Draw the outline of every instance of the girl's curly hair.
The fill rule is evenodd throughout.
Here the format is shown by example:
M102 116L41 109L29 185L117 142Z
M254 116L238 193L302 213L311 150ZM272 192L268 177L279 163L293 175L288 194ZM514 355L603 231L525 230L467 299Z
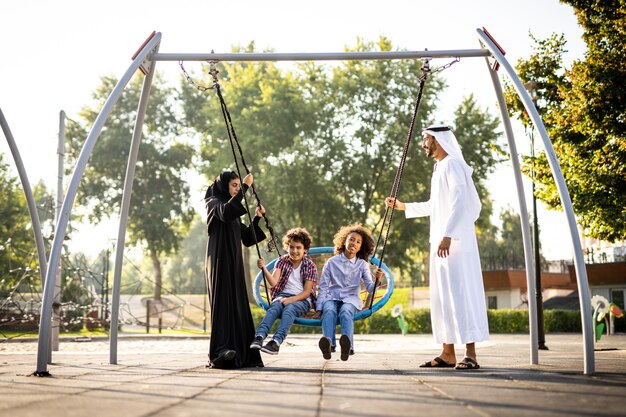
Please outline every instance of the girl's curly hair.
M299 242L303 244L305 250L309 251L312 241L312 239L308 231L304 228L294 228L287 231L283 238L283 248L288 251L290 242L294 241Z
M375 244L369 229L359 224L351 224L340 228L333 238L334 250L335 255L345 252L345 245L348 235L352 233L358 233L362 238L362 242L361 247L356 256L367 261L373 253Z

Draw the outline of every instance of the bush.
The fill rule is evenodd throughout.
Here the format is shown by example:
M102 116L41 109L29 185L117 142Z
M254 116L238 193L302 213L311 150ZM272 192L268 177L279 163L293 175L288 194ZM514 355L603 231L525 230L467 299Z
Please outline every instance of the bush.
M488 316L489 328L490 333L525 333L529 332L528 311L524 310L518 310L502 309L500 310L488 310L487 312Z
M544 328L545 332L582 332L582 328L580 311L560 310L544 310Z
M529 333L528 311L524 310L487 310L490 333ZM367 319L355 322L355 334L400 334L401 331L396 318L392 317L390 309L383 308ZM580 312L561 310L545 310L544 315L544 327L546 332L581 332ZM408 324L408 334L430 334L432 331L430 317L430 311L427 307L418 309L405 309L403 313L405 320ZM295 334L321 334L321 327L311 326L294 325L289 332ZM253 319L257 327L266 312L254 304L252 308ZM276 322L270 333L275 331L277 327ZM618 321L616 319L616 329Z

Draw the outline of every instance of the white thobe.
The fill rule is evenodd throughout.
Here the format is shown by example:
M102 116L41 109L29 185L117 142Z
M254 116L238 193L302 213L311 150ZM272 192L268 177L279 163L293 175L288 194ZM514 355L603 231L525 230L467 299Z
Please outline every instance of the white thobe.
M475 187L460 161L449 155L436 164L431 183L430 199L426 202L406 204L406 218L430 216L430 302L432 331L436 343L463 344L488 340L489 334L482 274L474 223L480 209L479 202L477 208L470 207L477 198ZM440 242L444 236L452 238L449 256L444 258L437 256L437 250Z

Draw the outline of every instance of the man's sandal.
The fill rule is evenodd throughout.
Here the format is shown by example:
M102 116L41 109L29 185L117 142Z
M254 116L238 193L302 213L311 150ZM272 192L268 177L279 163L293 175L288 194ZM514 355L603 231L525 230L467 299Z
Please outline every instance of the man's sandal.
M446 362L442 359L439 357L435 357L432 361L427 361L419 365L419 367L424 368L448 368L455 367L455 364L451 364ZM431 363L435 361L435 364Z
M462 361L456 364L455 369L458 370L476 370L480 368L480 366L477 362L477 361L469 357L464 357Z

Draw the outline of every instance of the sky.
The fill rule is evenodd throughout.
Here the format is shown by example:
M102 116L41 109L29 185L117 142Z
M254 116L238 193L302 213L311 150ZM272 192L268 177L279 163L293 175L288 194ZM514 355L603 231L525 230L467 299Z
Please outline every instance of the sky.
M411 50L477 49L479 45L476 29L485 26L506 52L506 57L512 65L533 52L529 33L542 40L553 33L564 34L567 41L566 65L583 58L586 47L581 37L582 31L571 7L554 0L476 0L472 1L440 0L432 2L414 0L358 1L317 0L313 2L231 0L223 2L192 0L145 0L94 2L75 0L23 0L3 2L0 29L0 106L12 131L32 185L42 179L52 188L56 188L59 112L63 109L70 118L77 118L80 109L91 104L92 93L99 85L101 76L121 76L130 65L132 55L154 30L162 33L160 52L196 53L229 52L232 45L245 45L253 40L258 50L271 48L277 52L342 52L346 46L354 46L358 37L374 41L384 34L396 47ZM493 87L483 58L465 58L443 73L449 88L439 97L439 122L452 122L452 111L466 95L473 94L483 108L499 118ZM543 253L549 259L571 258L571 244L563 235L569 233L563 212L548 211L540 204L539 218ZM511 165L503 165L491 176L490 187L496 214L504 207L518 208ZM95 253L117 235L116 228L109 225L99 241L93 227L82 228L74 243L79 248L91 247ZM181 71L176 62L159 62L156 69L168 80L176 83ZM528 140L520 128L516 128L516 139L519 153L529 153ZM6 164L15 166L3 136L0 146ZM202 194L201 185L194 185L191 193ZM439 66L450 60L434 60L432 66ZM188 63L188 69L199 69L199 63ZM531 187L527 180L527 196Z

